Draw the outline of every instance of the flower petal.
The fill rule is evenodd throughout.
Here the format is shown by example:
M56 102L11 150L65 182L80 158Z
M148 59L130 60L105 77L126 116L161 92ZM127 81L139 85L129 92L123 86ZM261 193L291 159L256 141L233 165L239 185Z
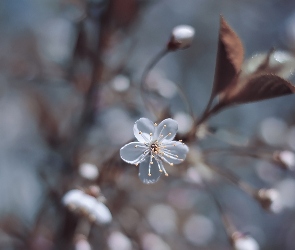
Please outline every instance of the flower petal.
M106 205L99 201L96 201L96 203L91 209L91 214L95 217L95 221L99 224L106 224L111 222L112 220L112 215L109 209Z
M178 128L178 123L174 120L170 118L164 120L156 127L155 132L153 138L154 139L156 140L165 142L166 141L172 141L174 138L177 132Z
M168 164L169 163L178 164L183 162L186 157L187 152L188 154L189 149L186 145L181 142L177 141L173 141L166 144L165 143L165 148L163 151L164 155L162 156Z
M150 133L154 134L155 127L153 123L153 122L146 118L141 118L135 122L133 130L134 132L134 134L138 141L145 143L146 142L150 142L151 138ZM141 131L141 135L140 133Z
M128 163L133 164L137 164L141 162L145 156L143 153L149 147L146 147L143 143L137 142L132 142L127 144L120 149L120 153L121 159Z
M150 157L147 157L139 166L139 177L142 182L146 184L150 184L154 183L158 181L160 176L161 176L162 172L159 171L159 167L154 157L152 160L153 164L150 164ZM149 174L150 172L150 176Z

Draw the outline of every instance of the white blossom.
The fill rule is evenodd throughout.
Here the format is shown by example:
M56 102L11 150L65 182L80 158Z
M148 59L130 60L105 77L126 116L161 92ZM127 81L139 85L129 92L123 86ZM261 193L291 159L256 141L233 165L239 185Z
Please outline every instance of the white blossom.
M159 125L152 123L148 118L141 118L135 122L134 129L134 134L138 141L139 142L132 142L127 144L120 149L120 157L126 162L132 164L139 165L139 177L143 183L149 184L157 182L163 171L166 176L168 176L168 174L164 167L163 162L167 163L171 166L183 162L189 149L185 144L180 141L175 141L173 140L178 129L178 125L176 121L170 118L163 120Z

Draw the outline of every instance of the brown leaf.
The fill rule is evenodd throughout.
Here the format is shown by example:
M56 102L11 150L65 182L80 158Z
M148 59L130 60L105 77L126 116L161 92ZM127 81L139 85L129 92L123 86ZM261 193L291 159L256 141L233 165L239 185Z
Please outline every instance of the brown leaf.
M216 96L216 95L224 90L236 77L239 73L243 62L244 55L244 51L242 43L238 36L227 23L221 15L220 24L218 50L216 62L215 76L213 89L212 96Z
M242 82L238 82L237 84L233 84L226 89L219 97L221 107L222 106L228 106L236 104L248 103L282 96L294 93L295 91L295 87L291 83L276 75L268 74L264 74L262 75L257 75L247 80Z

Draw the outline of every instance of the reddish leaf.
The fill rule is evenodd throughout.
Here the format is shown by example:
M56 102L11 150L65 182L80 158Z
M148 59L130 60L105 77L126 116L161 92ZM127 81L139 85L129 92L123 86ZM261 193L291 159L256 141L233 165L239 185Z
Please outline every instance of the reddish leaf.
M261 75L257 75L245 81L230 85L220 96L220 106L226 106L251 102L259 101L267 99L286 95L291 94L295 92L295 87L289 82L278 76L270 74L265 74Z
M218 50L216 62L215 76L213 89L212 96L216 96L216 95L224 90L236 77L239 73L243 62L244 55L244 51L242 43L238 36L227 23L221 15L220 24Z

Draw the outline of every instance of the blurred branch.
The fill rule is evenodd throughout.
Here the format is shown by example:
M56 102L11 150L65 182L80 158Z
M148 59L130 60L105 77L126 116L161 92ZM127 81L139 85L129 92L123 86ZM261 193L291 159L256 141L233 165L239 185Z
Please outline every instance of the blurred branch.
M222 169L206 163L206 167L207 165L211 170L219 175L220 175L238 187L243 191L252 197L252 198L256 196L257 190L255 189L251 186L243 181L237 176L234 173L227 169L222 168Z
M170 51L169 49L165 47L166 48L162 50L158 53L156 55L149 63L144 70L144 71L141 78L140 85L140 91L142 99L144 103L154 116L158 119L158 117L150 101L146 96L145 93L146 95L145 91L147 91L146 85L146 81L149 73L162 58L167 55Z

